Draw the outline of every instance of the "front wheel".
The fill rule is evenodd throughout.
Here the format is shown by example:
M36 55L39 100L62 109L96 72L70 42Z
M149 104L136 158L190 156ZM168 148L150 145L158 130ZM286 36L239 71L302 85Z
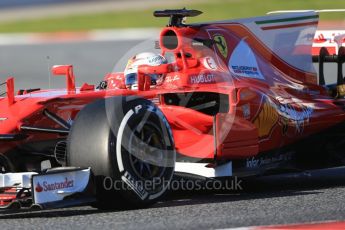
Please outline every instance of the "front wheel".
M0 153L0 174L8 173L11 172L15 172L14 166L12 165L10 160L5 156Z
M96 177L98 203L95 205L99 208L105 209L118 207L122 208L143 207L155 202L163 196L166 191L174 173L175 153L172 134L170 127L163 113L150 101L135 97L115 97L99 100L88 105L78 113L77 117L73 124L68 140L68 156L67 161L70 166L91 167Z

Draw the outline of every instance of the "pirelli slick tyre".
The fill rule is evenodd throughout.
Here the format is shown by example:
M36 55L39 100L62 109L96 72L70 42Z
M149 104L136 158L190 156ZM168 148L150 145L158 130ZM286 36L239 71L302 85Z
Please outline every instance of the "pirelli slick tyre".
M3 173L15 172L14 166L11 163L9 159L0 153L0 174Z
M96 177L97 202L95 206L102 209L117 208L137 208L144 207L153 203L162 197L166 191L173 176L176 153L175 152L171 129L163 113L151 101L135 97L114 97L96 101L88 105L79 112L73 124L68 138L67 151L67 162L69 166L90 167Z

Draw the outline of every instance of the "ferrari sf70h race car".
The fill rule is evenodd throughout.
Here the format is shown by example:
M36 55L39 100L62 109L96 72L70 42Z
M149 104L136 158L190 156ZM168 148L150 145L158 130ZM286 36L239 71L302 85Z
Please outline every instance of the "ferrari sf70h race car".
M262 17L194 24L185 24L185 18L200 15L200 10L160 10L153 13L157 17L169 17L169 23L160 33L159 42L160 56L168 60L157 65L141 64L129 76L119 72L108 73L98 86L85 83L80 87L75 87L75 78L72 65L52 66L52 74L66 76L66 89L32 89L15 91L14 78L9 78L2 85L7 89L0 99L0 206L5 207L37 206L42 207L59 207L88 202L99 208L120 207L144 207L157 201L165 194L174 175L192 176L212 179L255 176L340 166L345 164L344 143L345 117L345 89L342 65L345 59L344 35L337 35L337 46L322 47L325 38L319 35L314 39L319 17L316 11L271 14ZM324 62L335 62L338 66L337 84L325 84ZM136 87L129 87L127 76L136 82ZM319 62L319 75L315 72L313 62Z

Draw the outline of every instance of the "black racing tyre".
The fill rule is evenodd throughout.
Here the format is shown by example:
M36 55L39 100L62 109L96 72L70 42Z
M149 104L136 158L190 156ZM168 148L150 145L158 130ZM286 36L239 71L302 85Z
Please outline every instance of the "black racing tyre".
M121 96L98 100L86 106L79 112L72 126L67 143L67 162L68 166L91 167L96 179L97 202L95 206L101 209L126 208L140 208L152 204L162 197L166 191L173 175L176 154L171 129L163 113L152 102L145 99L134 97L125 97Z
M8 158L0 153L0 174L3 173L5 173L14 172L15 170L13 165Z

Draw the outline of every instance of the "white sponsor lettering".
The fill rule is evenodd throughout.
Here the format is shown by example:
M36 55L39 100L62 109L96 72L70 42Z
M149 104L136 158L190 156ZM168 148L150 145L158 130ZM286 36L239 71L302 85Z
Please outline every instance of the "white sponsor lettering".
M165 82L170 83L180 80L180 77L177 75L173 76L167 76L165 80Z
M249 168L255 168L259 166L259 160L254 158L255 157L251 157L253 158L247 159L246 163L246 167Z
M130 173L126 171L122 177L121 177L124 182L138 195L138 197L142 199L143 201L148 195L148 194L144 188L143 188L142 184L135 180L135 179Z
M212 74L198 74L200 75L192 76L191 75L190 80L191 84L210 83L216 82L215 81L215 76Z
M160 55L156 55L154 56L150 57L149 56L148 61L151 66L157 66L163 63L164 63L164 58Z
M276 98L279 102L278 104L272 103L271 103L280 114L282 116L286 118L290 121L294 123L296 128L297 133L302 133L304 129L304 125L308 123L314 111L314 109L308 105L307 107L302 101L293 98L288 100L281 97L276 97Z
M138 114L138 112L142 109L142 105L137 105L135 108L135 113Z
M37 184L35 190L37 192L44 192L56 190L61 189L70 188L74 186L74 180L69 180L66 176L64 181L50 183L46 181L43 181L42 187L39 182Z
M279 111L283 113L286 117L292 120L297 121L309 120L313 112L313 110L312 108L303 106L301 109L301 111L297 111L291 104L280 104L279 107Z
M211 57L207 57L202 60L202 61L205 68L213 70L217 69L217 64L216 64L214 59Z
M285 152L287 153L278 154L273 156L259 157L252 157L247 159L246 162L246 167L249 168L256 168L267 165L291 160L294 153L295 152Z

